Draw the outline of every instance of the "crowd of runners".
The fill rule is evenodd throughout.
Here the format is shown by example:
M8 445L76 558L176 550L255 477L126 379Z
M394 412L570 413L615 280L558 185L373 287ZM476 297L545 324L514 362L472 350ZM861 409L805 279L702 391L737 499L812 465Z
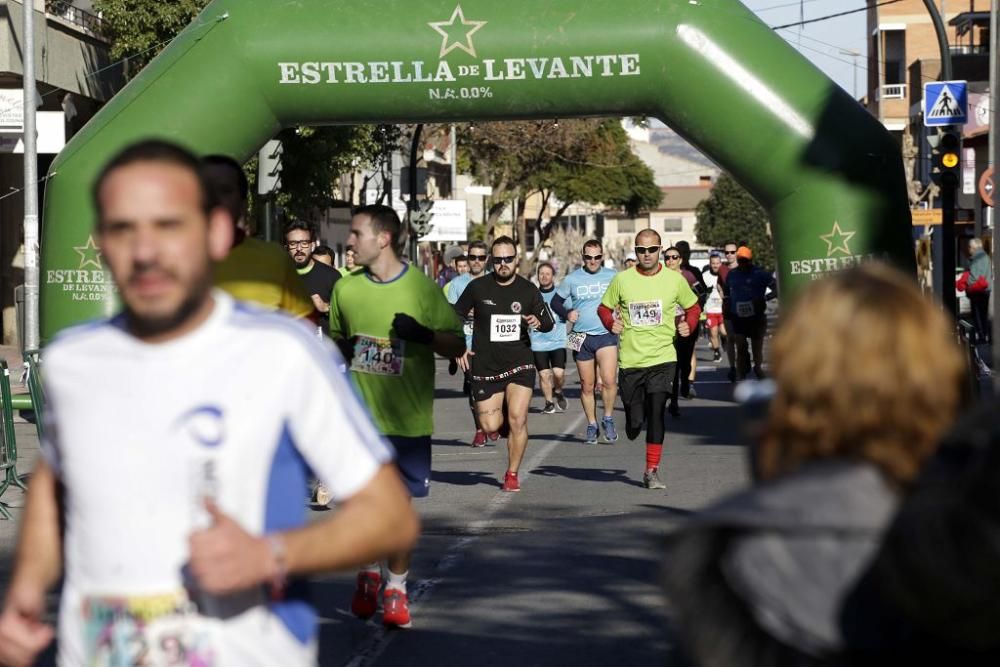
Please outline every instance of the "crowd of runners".
M299 578L307 574L360 565L350 610L361 619L381 613L386 627L411 626L406 580L419 524L410 501L430 493L436 355L450 360L451 373L462 371L474 429L473 448L504 438L508 449L502 491L520 492L519 472L529 439L528 416L537 382L544 416L570 409L565 393L568 351L577 366L587 445L619 442L614 406L620 395L629 441L645 433L644 487L664 489L658 473L669 413L677 414L676 398L694 396L694 343L704 320L717 363L727 351L733 381L763 373L764 300L774 278L753 265L749 246L727 243L703 273L690 264L687 245L665 247L655 230L641 231L621 271L610 269L600 240L588 240L581 249L580 266L560 279L553 263L539 263L535 283L520 275L518 245L509 237L470 243L444 288L399 256L402 225L394 209L378 205L359 208L351 221L347 263L337 271L312 226L294 222L285 230L284 249L253 239L247 221L247 183L240 164L222 155L200 160L173 144L151 141L129 146L106 166L94 187L95 237L120 293L123 313L110 320L69 330L46 349L47 426L42 458L32 476L14 573L0 620L0 664L29 665L55 634L43 621L46 592L63 577L59 630L60 664L165 664L180 655L192 665L307 664L315 657L316 618ZM248 361L262 350L281 350L282 362L265 388ZM312 477L313 502L338 506L331 518L309 522L303 498Z

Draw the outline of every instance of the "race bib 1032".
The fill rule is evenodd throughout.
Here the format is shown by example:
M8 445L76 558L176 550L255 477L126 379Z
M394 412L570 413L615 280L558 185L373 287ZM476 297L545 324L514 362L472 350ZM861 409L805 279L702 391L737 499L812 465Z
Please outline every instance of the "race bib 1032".
M351 364L351 370L357 372L377 375L400 376L404 373L405 341L364 335L358 335Z
M628 304L629 310L630 322L633 327L650 327L662 325L663 317L663 309L661 300L654 301L634 302Z
M521 323L522 319L520 315L505 315L491 314L490 337L490 342L514 342L520 340L521 336Z

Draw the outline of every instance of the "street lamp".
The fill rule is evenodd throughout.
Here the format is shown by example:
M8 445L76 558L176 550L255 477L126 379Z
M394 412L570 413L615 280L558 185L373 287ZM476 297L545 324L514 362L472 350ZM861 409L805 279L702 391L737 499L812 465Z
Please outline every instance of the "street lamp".
M857 49L841 49L840 54L849 56L852 58L853 72L853 88L852 90L854 99L858 100L857 81L857 75L858 71L857 58L861 57L862 54Z

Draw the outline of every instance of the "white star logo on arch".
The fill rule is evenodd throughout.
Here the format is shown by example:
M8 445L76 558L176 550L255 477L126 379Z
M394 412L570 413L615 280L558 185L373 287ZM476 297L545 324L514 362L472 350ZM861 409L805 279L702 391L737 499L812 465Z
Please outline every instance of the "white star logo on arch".
M449 21L431 22L427 24L443 37L442 45L439 57L444 58L453 50L460 49L474 57L478 57L472 41L472 36L485 25L487 21L469 21L465 19L460 3L455 9ZM462 34L462 38L458 39L451 37L452 32Z
M822 235L820 237L828 246L827 256L829 257L838 252L841 252L849 257L852 253L848 244L856 233L855 231L845 232L839 227L839 222L835 222L832 230L830 234Z

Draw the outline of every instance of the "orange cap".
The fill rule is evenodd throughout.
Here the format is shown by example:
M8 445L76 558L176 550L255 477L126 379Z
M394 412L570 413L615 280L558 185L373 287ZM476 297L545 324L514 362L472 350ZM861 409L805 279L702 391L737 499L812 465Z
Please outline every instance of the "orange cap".
M737 251L737 258L752 259L752 252L750 248L745 246L740 246Z

